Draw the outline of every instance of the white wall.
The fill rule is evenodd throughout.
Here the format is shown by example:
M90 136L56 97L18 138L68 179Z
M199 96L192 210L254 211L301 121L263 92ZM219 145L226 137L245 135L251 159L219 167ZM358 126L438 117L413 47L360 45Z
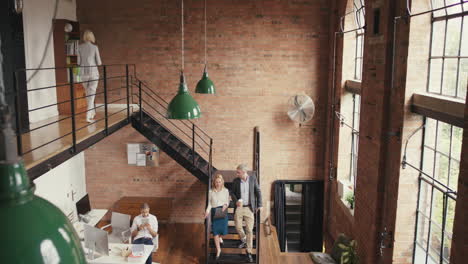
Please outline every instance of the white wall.
M25 47L26 65L26 69L45 68L51 68L55 67L54 58L54 53L53 36L49 36L51 32L55 6L56 1L58 1L58 5L56 18L68 19L76 22L76 0L24 0L23 20ZM49 86L55 86L56 83L54 70L40 70L31 78L32 74L36 71L28 71L27 74L29 80L28 85L28 90ZM55 88L28 93L28 101L29 109L31 109L56 103L57 101ZM29 114L30 122L36 122L53 116L58 115L57 107L53 106L45 109L32 112ZM44 56L42 66L40 63Z
M75 203L81 199L86 193L85 168L84 152L81 152L69 160L43 175L33 181L36 185L36 190L35 194L51 202L62 210L67 215L72 212L76 213Z
M52 28L52 23L55 4L55 0L24 0L23 20L24 26L25 51L26 59L26 68L44 68L55 67L54 58L54 53L53 36L50 37L50 42L47 47L48 38ZM84 153L82 152L64 163L38 178L34 182L36 185L36 194L48 200L57 206L67 215L72 212L76 212L75 203L86 194L85 171L85 166ZM56 93L55 88L46 90L28 93L28 101L30 109L56 103ZM33 89L48 86L55 86L55 73L52 69L46 71L40 71L32 78L28 84L28 89ZM76 0L59 0L58 4L57 19L67 19L76 21ZM46 119L52 116L58 115L57 107L52 107L45 109L30 113L30 122L35 122ZM39 65L45 51L45 59L42 65ZM72 191L75 192L72 198Z

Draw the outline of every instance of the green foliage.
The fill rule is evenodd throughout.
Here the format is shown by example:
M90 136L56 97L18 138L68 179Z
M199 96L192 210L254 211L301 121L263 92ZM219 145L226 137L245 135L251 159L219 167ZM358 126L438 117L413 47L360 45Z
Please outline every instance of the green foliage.
M345 199L348 203L351 209L353 209L354 208L355 196L354 192L348 192L345 197Z
M356 246L357 244L355 240L352 240L349 245L347 245L340 243L338 245L343 251L342 256L341 254L340 264L358 264L359 262L358 256L356 250Z

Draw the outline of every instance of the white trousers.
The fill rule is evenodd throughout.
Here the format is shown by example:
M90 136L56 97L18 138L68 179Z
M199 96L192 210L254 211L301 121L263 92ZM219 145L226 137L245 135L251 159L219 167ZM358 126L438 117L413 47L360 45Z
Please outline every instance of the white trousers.
M87 107L87 113L86 118L89 119L94 117L96 112L95 111L95 103L94 105L96 90L97 90L99 75L82 75L81 78L82 83L85 90L86 95Z

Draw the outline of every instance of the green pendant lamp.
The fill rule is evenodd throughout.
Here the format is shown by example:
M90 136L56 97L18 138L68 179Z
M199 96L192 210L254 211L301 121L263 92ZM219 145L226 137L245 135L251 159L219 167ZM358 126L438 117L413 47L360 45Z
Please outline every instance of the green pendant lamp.
M77 234L66 216L56 206L34 194L35 186L30 181L26 173L23 162L17 155L16 137L11 124L11 117L4 96L4 88L2 64L1 44L0 47L0 228L2 228L0 239L0 263L23 263L46 264L54 263L85 264L86 259Z
M205 65L203 74L202 78L197 84L195 92L197 93L206 94L215 94L215 88L214 84L210 78L208 77L207 66L207 29L206 24L207 26L206 5L206 0L203 2L205 3L204 12L204 20L205 46Z
M201 114L200 108L198 104L195 100L190 94L187 85L185 81L184 71L184 4L183 0L182 0L181 7L182 14L181 16L181 20L182 43L181 47L182 59L182 69L181 71L179 89L177 95L172 99L168 106L167 113L167 118L172 119L191 119L200 118Z
M188 90L183 72L181 72L180 79L179 90L176 96L172 100L169 104L167 112L167 117L170 119L191 119L200 118L201 114L200 108L198 104L190 94Z

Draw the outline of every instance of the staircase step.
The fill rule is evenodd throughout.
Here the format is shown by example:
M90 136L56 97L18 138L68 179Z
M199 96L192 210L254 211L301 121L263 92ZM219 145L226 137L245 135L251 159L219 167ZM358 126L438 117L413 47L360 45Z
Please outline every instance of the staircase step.
M237 233L237 232L234 234L229 234L222 236L224 240L225 239L236 240L240 240L240 236ZM210 238L211 240L214 237L211 233ZM255 240L255 236L256 237L254 233L253 235L253 239Z
M247 256L244 254L223 254L223 252L218 260L216 260L216 253L212 253L209 257L209 263L223 263L240 264L249 263L247 260ZM256 256L255 254L251 255L253 256L254 264L256 261Z
M238 234L236 230L235 226L228 226L228 234ZM253 231L254 235L256 232L256 228L254 225Z
M228 226L235 226L235 221L231 220L229 221L228 222ZM247 226L246 225L245 221L243 221L243 227ZM254 229L256 225L254 221Z
M291 213L301 213L301 207L303 207L299 204L294 204L290 205L286 204L285 208L286 214Z
M292 214L286 214L286 222L291 221L300 221L301 219L301 214L297 214L296 213Z
M238 246L240 242L240 240L223 239L224 241L225 242L221 244L222 249L223 248L233 248L238 249ZM214 239L210 239L210 244L209 244L211 248L215 248L215 246ZM256 240L253 240L253 248L256 248Z
M293 242L288 241L287 244L287 248L288 252L301 252L300 247L300 242L298 241L291 241Z
M300 225L301 223L300 219L294 220L290 220L286 219L286 225Z
M222 254L244 254L246 253L246 249L244 248L241 249L237 248L222 248ZM216 253L217 251L218 250L214 247L212 248L210 248L209 251L211 253ZM257 250L256 249L252 249L252 254L257 254Z
M300 224L290 224L286 223L286 232L298 232L299 234L300 230Z
M290 232L286 231L286 236L288 241L300 241L300 233L298 232Z

